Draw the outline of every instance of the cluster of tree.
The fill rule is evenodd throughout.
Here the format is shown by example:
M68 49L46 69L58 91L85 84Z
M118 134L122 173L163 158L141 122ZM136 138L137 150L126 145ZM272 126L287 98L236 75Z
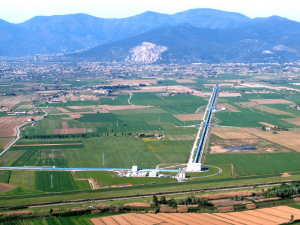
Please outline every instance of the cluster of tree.
M200 206L209 206L208 200L204 198L200 198L192 196L190 197L180 198L176 200L173 198L171 198L168 202L165 197L166 196L161 196L159 201L156 195L153 195L152 204L152 206L156 206L159 204L166 204L170 206L175 207L178 205L191 205L196 204Z
M300 182L293 182L292 184L288 184L282 183L281 186L276 186L272 188L268 188L266 191L262 190L263 191L262 195L267 198L277 197L286 198L291 196L300 194Z
M58 139L67 138L89 138L94 137L111 136L117 136L117 133L109 134L111 133L83 133L81 134L65 134L41 135L23 135L23 138L26 139L49 139L60 138ZM121 133L121 136L130 136L133 134L131 133Z
M271 84L284 84L287 82L284 80L260 80L260 82Z
M284 127L274 126L275 127L270 127L271 130L276 131L289 131L288 128ZM262 131L266 131L267 129L264 125L261 129Z

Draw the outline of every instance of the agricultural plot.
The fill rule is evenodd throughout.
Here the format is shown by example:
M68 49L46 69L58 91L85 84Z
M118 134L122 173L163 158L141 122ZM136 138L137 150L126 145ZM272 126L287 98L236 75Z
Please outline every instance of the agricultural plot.
M272 131L268 131L264 132L257 129L251 128L238 128L243 132L245 132L256 136L285 147L289 149L296 150L294 151L300 152L300 134L296 131L298 130L284 131L278 131L275 135Z
M3 116L5 117L0 117L0 137L11 137L16 136L16 128L19 126L28 122L27 120L32 118L36 119L36 120L40 118L40 116Z
M11 151L16 150L31 150L50 149L57 149L76 148L83 148L84 146L83 142L79 139L66 139L60 140L56 139L52 140L51 139L45 140L35 139L35 141L31 140L21 140L16 143L11 149Z
M92 100L78 101L68 101L65 103L49 104L48 103L37 105L37 107L45 107L49 106L60 107L65 108L63 107L74 106L80 106L99 105L129 105L128 101L129 95L119 95L118 97L110 98L101 98L97 101Z
M212 141L211 143L210 152L211 154L230 153L260 153L258 154L265 153L290 152L286 148L279 146L275 144L259 138L252 138L248 139L238 139L222 140Z
M5 148L6 147L14 140L16 139L14 138L0 138L0 150Z
M68 164L66 159L64 158L42 158L41 154L41 150L27 150L24 155L23 155L18 159L14 162L13 162L12 166L51 166L64 167L68 167Z
M152 168L161 163L185 163L192 145L193 141L174 141L151 139L152 141L141 139L136 139L131 137L122 137L117 137L95 138L84 139L85 149L63 149L67 160L70 167L91 167L120 168L131 168L132 165L137 165L141 168ZM103 161L102 154L105 153L105 163L103 166Z
M128 178L124 177L120 177L114 173L112 172L76 172L76 176L79 178L89 179L90 178L97 179L102 187L105 187L109 185L112 186L116 185L129 184L135 185L138 184L148 184L152 182L161 183L176 182L176 179L166 178L149 178L151 177L143 178L136 178L132 177Z
M36 171L35 187L38 191L39 190L47 192L54 192L71 191L78 190L78 188L71 174L71 172L55 172L57 171L48 172Z
M219 112L215 113L215 116L219 121L218 125L224 126L245 127L261 127L263 126L259 123L262 122L266 122L270 124L274 124L276 126L291 128L300 128L300 126L287 122L283 119L288 119L295 118L295 117L288 115L277 115L266 112L253 108L238 108L239 112L234 113L232 112Z
M30 189L35 189L35 172L33 171L12 171L11 174L9 184L14 186L27 188Z
M4 193L14 189L17 187L8 184L2 183L0 183L0 193Z
M163 96L159 97L154 94L150 93L135 93L132 97L130 101L132 104L137 105L141 105L160 106L160 107L167 106L176 106L195 105L195 104L199 107L203 105L208 104L207 103L203 98L192 95L185 94L181 94L177 96Z
M207 154L205 164L212 165L212 164L216 165L221 164L233 164L234 170L234 174L238 176L245 176L263 174L282 173L290 171L300 171L299 159L300 161L300 153L291 152L289 153L276 153L254 154Z
M6 171L2 170L4 171L0 171L0 183L9 183L11 172L12 171Z

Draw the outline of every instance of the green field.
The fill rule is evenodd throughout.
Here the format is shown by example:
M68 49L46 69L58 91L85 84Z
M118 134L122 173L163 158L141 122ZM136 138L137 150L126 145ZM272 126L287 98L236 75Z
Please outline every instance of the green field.
M42 191L49 192L57 192L68 191L83 190L90 189L89 184L88 186L88 181L74 181L73 176L72 178L71 172L57 172L55 171L51 172L37 171L36 174L35 188ZM52 176L52 183L51 180L51 174Z
M110 186L120 184L125 184L129 183L134 185L139 184L148 184L152 182L159 183L177 182L176 181L176 179L168 178L149 178L151 177L143 178L139 178L129 177L131 178L117 176L115 173L111 172L76 172L76 176L79 178L91 178L98 179L100 185L104 187L110 185Z
M291 128L300 128L300 127L294 124L289 123L281 119L292 118L297 118L289 115L277 115L266 112L253 108L243 108L236 105L234 105L240 112L231 112L227 111L219 112L215 113L215 116L219 121L218 125L225 126L248 127L260 127L263 125L259 122L264 122L272 124L277 126Z
M9 183L11 172L12 171L0 171L0 182L3 183Z
M260 154L244 153L238 154L240 153L220 154L207 154L205 164L212 164L216 165L221 164L233 164L234 168L234 173L239 176L244 176L262 174L280 173L284 172L293 171L300 171L300 166L299 162L300 158L300 153L292 152L288 153L268 153Z
M152 168L161 163L185 163L189 154L193 141L179 141L159 140L155 139L151 140L145 139L138 139L126 136L122 137L116 137L94 138L83 139L85 148L81 149L64 149L64 151L69 167L94 167L117 168L131 168L132 165L137 165L141 168ZM105 153L105 165L103 165L102 154Z
M68 164L66 159L64 158L42 158L41 150L27 150L24 155L23 155L11 165L14 166L51 166L64 167L68 167Z
M9 184L14 186L27 188L30 189L35 189L35 172L33 171L12 171L11 174L9 182Z

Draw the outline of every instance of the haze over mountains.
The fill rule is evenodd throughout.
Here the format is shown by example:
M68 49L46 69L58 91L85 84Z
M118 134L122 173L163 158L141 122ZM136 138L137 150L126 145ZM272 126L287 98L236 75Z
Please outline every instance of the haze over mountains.
M210 9L194 9L172 15L149 12L123 19L104 19L82 14L55 16L38 16L19 24L12 24L0 19L0 56L21 56L39 54L69 53L89 48L89 50L76 54L67 55L62 59L74 60L119 61L131 61L144 63L161 62L167 63L172 62L284 62L300 60L300 23L276 16L265 18L259 18L251 19L241 14Z

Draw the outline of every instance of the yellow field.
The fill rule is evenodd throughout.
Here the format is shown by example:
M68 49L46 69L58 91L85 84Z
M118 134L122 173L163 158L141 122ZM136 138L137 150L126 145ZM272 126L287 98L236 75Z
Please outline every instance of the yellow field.
M278 134L273 134L273 132L271 131L261 131L255 128L236 128L239 130L244 133L248 133L250 135L254 135L254 136L262 138L274 143L278 144L287 148L300 152L300 134L296 132L288 131L278 131Z
M238 128L220 127L216 127L211 130L211 133L216 135L224 139L243 139L256 138L256 137L248 133L242 132L243 131L236 129Z

